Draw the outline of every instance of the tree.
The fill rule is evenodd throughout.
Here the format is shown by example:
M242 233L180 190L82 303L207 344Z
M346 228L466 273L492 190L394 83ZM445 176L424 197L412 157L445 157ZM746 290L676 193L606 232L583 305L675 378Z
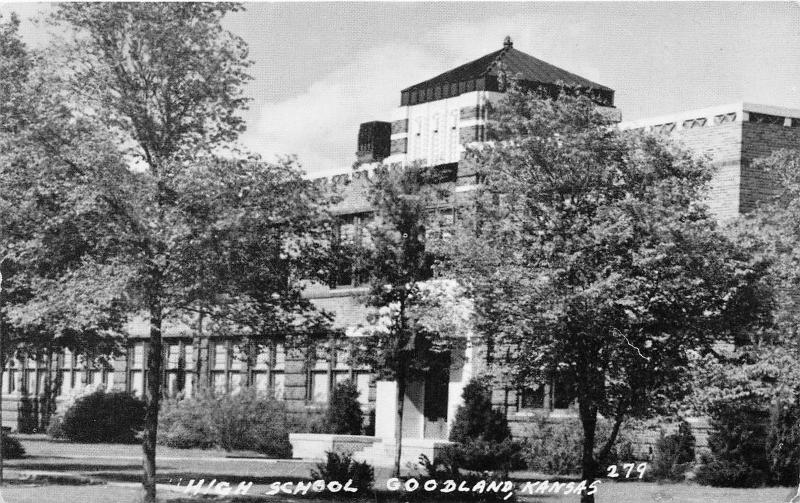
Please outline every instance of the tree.
M426 247L426 229L429 224L431 207L436 200L445 196L441 188L427 182L426 171L416 166L410 166L402 169L383 167L377 169L371 180L370 200L374 209L374 222L370 227L365 262L370 273L370 293L366 302L377 309L369 318L369 324L358 329L361 344L357 352L357 359L377 371L381 377L396 381L395 457L394 474L399 477L402 446L402 427L406 389L410 382L449 365L448 351L458 334L450 328L457 322L450 311L446 316L439 316L446 308L441 308L441 301L448 298L453 302L456 285L444 285L442 289L425 282L433 277L434 256ZM442 295L449 287L450 295Z
M449 437L452 442L465 443L478 439L496 443L500 443L507 439L512 438L506 418L500 411L493 409L491 399L492 392L491 383L485 379L473 379L464 387L463 394L464 403L457 411Z
M731 230L738 240L751 248L753 252L768 257L772 263L769 279L774 286L775 296L773 311L773 323L754 333L746 343L735 352L696 372L698 379L708 383L709 392L699 393L696 399L696 408L721 402L738 403L744 400L754 403L771 416L770 444L767 454L772 475L778 483L785 484L792 480L791 471L796 479L800 449L796 411L800 403L800 374L797 369L797 355L800 350L798 296L798 286L800 282L800 227L798 223L800 208L800 150L783 149L773 152L770 156L754 161L752 168L765 174L772 183L772 196L760 202L756 210L738 220Z
M19 325L35 318L50 301L71 315L63 319L63 329L75 329L70 322L84 319L110 324L144 314L150 322L144 437L144 501L155 502L155 446L161 389L162 327L165 320L195 319L198 312L206 314L221 326L234 327L253 338L325 328L326 316L315 313L308 301L300 297L299 279L324 275L325 244L329 230L324 217L324 200L293 159L270 165L238 151L233 142L245 126L238 113L247 105L242 88L249 78L246 43L220 26L223 15L241 8L235 4L128 4L106 5L72 4L59 6L51 19L72 36L61 53L54 48L42 62L41 78L28 86L40 93L31 93L14 129L3 138L4 173L13 191L4 209L14 213L16 229L35 229L34 234L19 235L17 256L48 253L42 242L55 241L63 267L47 267L50 277L34 283L14 314Z
M329 433L339 434L360 435L362 430L362 415L361 406L359 400L359 391L355 383L349 380L337 384L333 389L325 418L325 424Z
M119 237L116 258L104 261L128 272L106 271L104 277L123 278L133 304L146 310L150 323L146 412L143 438L145 502L155 502L155 445L161 384L162 324L179 296L176 285L178 250L187 250L178 239L187 237L175 212L176 184L187 183L188 164L210 154L236 137L243 127L238 112L246 105L241 86L249 79L245 71L249 64L245 42L223 30L219 22L225 13L239 9L236 5L204 4L154 4L150 6L73 4L59 6L52 20L75 34L66 49L63 72L66 87L91 120L103 124L119 144L125 145L129 162L116 161L117 187L104 186L97 195L113 223L95 230L106 238L113 227ZM66 161L78 172L86 173L78 158ZM134 163L138 171L128 170L129 163Z
M512 88L491 113L490 142L470 151L472 165L484 183L475 196L474 209L460 231L449 266L464 281L473 293L482 328L496 346L509 353L509 365L517 380L542 383L554 378L575 394L584 435L582 458L583 478L591 484L611 449L624 419L670 409L687 391L686 369L693 353L708 354L719 340L729 340L768 314L761 295L769 292L760 282L767 268L722 234L701 201L712 171L659 138L633 131L621 131L605 118L588 97L564 93L554 101ZM595 439L598 414L611 418L614 424L609 440L595 453ZM593 496L583 493L582 502L593 502Z

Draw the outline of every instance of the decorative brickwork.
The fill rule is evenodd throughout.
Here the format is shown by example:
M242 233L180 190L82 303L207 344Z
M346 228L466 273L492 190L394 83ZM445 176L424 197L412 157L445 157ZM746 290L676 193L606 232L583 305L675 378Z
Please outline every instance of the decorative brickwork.
M470 107L464 107L460 109L460 119L463 120L475 119L482 118L483 109L479 106L472 106Z
M391 147L390 151L391 155L403 153L407 153L408 145L408 138L400 138L391 140Z
M473 125L471 126L461 127L459 131L459 142L462 144L478 141L483 141L484 137L484 125Z
M408 132L408 119L403 119L401 120L393 121L391 125L391 134L399 134Z

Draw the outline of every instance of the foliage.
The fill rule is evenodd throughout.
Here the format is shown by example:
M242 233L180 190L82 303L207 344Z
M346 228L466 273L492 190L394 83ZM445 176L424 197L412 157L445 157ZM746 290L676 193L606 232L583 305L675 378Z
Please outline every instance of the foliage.
M758 401L740 399L733 401L720 401L710 407L712 430L707 441L712 454L712 461L700 467L697 477L700 482L715 485L752 487L764 484L769 479L769 465L766 453L766 443L769 420L769 412ZM730 474L729 480L724 478Z
M426 183L423 169L410 165L400 170L380 167L372 177L369 197L375 212L375 220L369 228L370 242L358 243L364 251L363 261L370 273L370 290L367 303L376 309L368 317L368 324L358 328L348 335L360 336L355 356L359 363L370 366L382 378L395 380L397 384L397 415L395 437L395 474L399 476L402 444L401 431L405 391L408 381L430 378L449 367L449 350L456 340L464 339L463 333L456 330L462 319L458 310L439 315L457 300L458 285L454 282L426 283L431 279L434 256L426 247L426 231L430 218L429 207L443 196L439 188Z
M317 464L317 469L311 472L312 479L319 480L323 480L327 483L331 481L336 481L343 484L349 480L352 480L351 486L359 491L353 493L345 492L336 493L339 495L352 495L356 497L370 492L374 482L374 470L368 463L355 461L350 454L344 453L326 452L326 462Z
M463 404L458 409L450 433L450 441L464 443L480 439L487 442L500 443L512 437L505 416L499 411L492 408L491 395L491 382L485 379L473 378L465 387L462 394Z
M205 324L218 333L235 329L250 335L256 345L299 333L317 336L327 328L328 317L315 311L309 300L301 297L299 279L326 277L326 241L331 230L324 217L325 199L292 158L270 164L242 152L233 143L244 128L241 112L246 106L244 86L248 81L248 48L243 40L222 27L223 16L242 9L237 3L154 4L149 6L121 3L108 6L76 3L58 5L50 19L64 39L26 61L12 43L1 45L22 71L1 75L2 89L11 88L25 107L0 109L1 123L14 125L0 131L0 184L5 188L0 208L0 232L4 237L2 256L9 254L14 300L6 311L14 330L46 339L67 335L94 351L97 340L118 338L128 318L143 317L150 322L150 355L161 355L161 328L166 320ZM155 446L162 373L160 358L148 358L145 397L147 408L143 437L146 501L155 502Z
M524 446L522 453L523 458L529 470L552 475L573 475L581 472L582 458L583 434L579 421L573 420L547 421L544 417L533 421L531 425L530 437ZM612 464L618 461L631 462L633 458L631 453L630 440L624 432L619 433L620 438L616 445L610 450L606 460L606 464ZM613 431L613 423L607 420L599 420L597 427L597 442L601 445L607 441Z
M445 447L440 455L440 460L467 470L486 472L507 473L512 470L519 469L525 466L521 453L523 446L509 437L502 441L489 441L482 438L471 439Z
M710 455L701 456L701 463L696 472L694 480L700 484L721 487L758 487L764 485L764 476L763 472L755 470L746 463L739 461L734 461L717 459Z
M167 446L177 448L212 448L216 443L207 420L209 403L198 398L169 399L163 403L159 418L158 443Z
M711 453L705 457L709 461L698 469L698 480L713 485L757 486L766 483L790 483L796 478L798 453L796 415L797 400L796 391L800 378L797 368L794 345L776 333L783 322L760 335L769 339L757 345L748 345L725 351L721 349L717 355L698 360L694 374L697 387L688 404L694 412L710 415L714 430L709 439Z
M2 454L4 459L19 459L25 457L25 450L18 439L10 436L2 432L3 438Z
M329 404L326 414L325 422L330 433L341 434L360 435L362 432L362 416L361 405L359 401L359 392L354 382L348 380L337 384L334 388L330 398Z
M666 436L662 431L656 446L650 474L657 478L679 481L683 480L685 472L695 460L695 447L696 441L689 424L685 421L681 421L677 432Z
M419 464L421 468L417 474L412 472L413 478L418 480L422 487L427 480L435 480L440 489L446 481L453 481L458 487L463 483L465 487L472 487L481 482L485 484L496 483L501 483L507 480L507 473L496 471L476 471L464 470L459 464L460 458L449 456L446 450L445 456L436 457L432 462L426 455L420 455ZM515 501L516 496L512 489L511 493L498 491L474 491L466 492L460 491L428 493L435 494L435 498L430 498L436 501L456 500L461 501ZM404 495L409 500L426 500L426 491L418 490Z
M520 454L521 446L512 440L507 421L504 415L492 407L491 398L491 380L483 378L473 378L465 387L462 394L464 403L458 408L450 433L450 440L457 443L447 447L441 455L443 460L469 470L506 472L519 467L522 463Z
M769 316L771 291L763 281L768 265L721 233L702 201L712 174L711 169L657 136L615 128L588 97L562 94L556 101L511 89L492 112L488 135L494 140L469 152L472 166L484 183L475 194L474 210L466 218L444 267L465 280L475 299L479 330L497 346L509 351L512 374L521 382L546 382L554 378L575 391L585 439L582 476L591 481L616 440L615 429L597 454L592 456L598 414L614 419L616 429L626 417L668 412L689 391L688 368L692 352L707 354L719 340L732 340Z
M46 432L47 436L53 439L65 439L65 434L63 428L63 415L60 414L52 416L47 428Z
M774 483L786 486L794 486L800 469L800 406L796 402L792 404L783 404L775 407L772 412L766 447L770 473Z
M144 402L128 393L98 391L80 398L64 413L61 427L65 438L75 442L102 443L135 443L143 426L144 412Z
M261 394L252 389L246 388L234 394L215 395L207 394L168 402L165 412L161 417L159 428L160 433L159 442L165 445L182 448L217 446L226 450L247 450L256 451L277 458L291 458L291 445L287 437L292 426L283 402Z

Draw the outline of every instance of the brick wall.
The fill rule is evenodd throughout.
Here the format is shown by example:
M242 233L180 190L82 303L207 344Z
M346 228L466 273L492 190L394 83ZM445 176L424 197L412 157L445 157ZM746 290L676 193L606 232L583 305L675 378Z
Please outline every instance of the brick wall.
M672 137L683 147L709 163L715 170L710 186L707 203L712 212L721 220L725 220L736 217L740 210L742 122L732 122L716 125L707 122L704 126L695 127L686 129L675 129Z
M740 205L743 212L752 210L757 202L765 200L775 193L776 185L767 174L753 165L753 161L760 158L767 157L777 150L782 149L800 149L800 127L750 122L743 122L742 127L742 183L740 201Z

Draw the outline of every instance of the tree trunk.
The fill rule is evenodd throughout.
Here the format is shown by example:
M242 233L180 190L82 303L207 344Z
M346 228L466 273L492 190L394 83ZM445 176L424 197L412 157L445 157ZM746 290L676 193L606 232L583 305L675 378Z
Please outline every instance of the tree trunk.
M402 434L404 407L406 384L406 376L404 371L400 370L397 374L397 387L396 402L397 408L394 437L396 450L395 449L394 472L394 477L400 478L400 469L402 446Z
M46 432L48 427L52 411L53 411L53 402L55 399L53 390L52 367L53 360L52 357L52 342L50 341L47 346L46 366L46 370L44 378L44 385L43 398L40 399L39 431Z
M145 391L145 400L146 408L142 444L144 456L143 465L143 479L144 503L156 503L156 443L159 407L161 392L162 356L162 335L161 331L162 319L161 304L156 300L150 307L150 345L147 363L147 381Z
M580 417L584 432L582 459L582 479L586 482L587 488L594 482L597 474L597 463L593 453L595 442L595 438L597 419L597 410L593 407L584 404L585 400L579 398L580 402L579 406L580 412ZM581 503L595 503L594 494L587 494L588 489L581 494Z

